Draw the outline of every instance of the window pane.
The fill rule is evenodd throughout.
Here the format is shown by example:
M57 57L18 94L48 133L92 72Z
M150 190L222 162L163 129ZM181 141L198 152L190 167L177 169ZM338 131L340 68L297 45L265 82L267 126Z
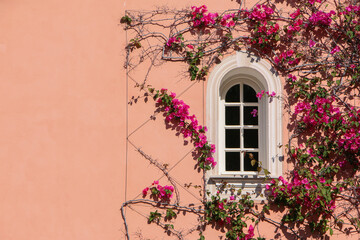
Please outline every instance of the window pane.
M226 107L226 114L225 119L226 125L240 125L240 107L236 107L232 106L230 107Z
M226 152L226 171L240 171L240 152Z
M239 84L232 87L227 91L225 99L226 102L240 102L240 85Z
M240 129L226 129L225 136L226 134L226 140L225 144L226 148L240 148Z
M244 129L244 147L247 148L258 148L258 129Z
M244 125L258 125L258 107L254 107L246 106L248 107L244 107ZM255 108L256 110L256 116L254 117L255 114L253 112Z
M244 85L243 90L244 102L258 102L258 99L257 99L255 90L251 87L245 84Z
M258 164L259 160L258 156L258 152L246 152L244 156L244 171L257 171ZM253 161L254 166L252 166L251 161Z

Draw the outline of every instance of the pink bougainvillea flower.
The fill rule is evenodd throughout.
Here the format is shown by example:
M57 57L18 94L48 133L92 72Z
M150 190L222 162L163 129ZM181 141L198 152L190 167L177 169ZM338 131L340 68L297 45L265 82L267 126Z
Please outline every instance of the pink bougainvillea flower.
M252 116L255 117L257 116L258 110L257 109L253 109L251 113Z
M279 64L281 60L280 59L279 57L275 57L274 60L275 63L278 64Z
M309 0L308 2L313 5L315 2L315 0ZM316 0L316 2L321 3L323 1L321 0Z
M293 20L294 19L300 15L300 9L297 9L294 13L290 14L290 16Z
M289 73L288 78L292 80L292 82L295 82L297 79L297 77L291 74L290 75Z
M331 50L331 53L332 55L338 52L340 52L340 48L337 46L335 47Z
M315 46L316 44L316 42L312 40L309 40L309 47L311 48Z
M256 97L260 99L260 101L263 96L265 92L263 89L262 91L256 94Z
M235 196L233 195L232 194L229 198L229 200L235 200Z
M253 239L254 233L254 229L252 225L250 225L248 230L248 234L246 235L244 239L247 240L251 239L252 237Z
M305 178L300 182L303 184L308 184L309 182L307 178Z
M166 44L168 47L171 47L174 42L176 43L180 43L180 40L175 37L171 37L171 39L170 37Z
M194 48L194 46L190 44L186 46L188 47L188 48L193 50Z
M149 189L147 186L146 188L142 190L143 197L144 196L146 196Z

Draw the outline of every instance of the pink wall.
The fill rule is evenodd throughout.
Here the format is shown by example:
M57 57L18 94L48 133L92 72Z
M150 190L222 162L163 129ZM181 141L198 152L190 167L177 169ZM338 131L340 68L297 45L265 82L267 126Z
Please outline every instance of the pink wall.
M183 138L176 137L174 131L166 130L162 116L158 114L157 119L146 124L140 130L134 131L150 118L155 109L152 101L146 103L142 101L130 106L126 94L136 97L139 93L131 80L127 79L124 68L126 36L119 22L125 11L142 8L150 10L163 5L176 8L182 8L206 3L193 0L178 1L168 0L154 1L132 0L89 1L79 0L68 1L52 0L43 1L35 0L1 0L0 8L0 105L0 240L40 239L124 239L124 228L119 209L122 202L135 198L154 180L161 177L161 173L153 167L136 151L136 146L162 162L175 165L180 158L185 157L172 172L180 185L186 183L201 184L200 175L193 170L193 158L188 153L192 146L183 146ZM181 74L178 65L168 64L153 74L150 83L157 88L166 87L179 93L185 91L181 98L191 106L191 112L198 115L200 122L204 121L205 84L191 82ZM127 214L132 222L131 229L132 233L154 228L146 224L146 218L128 209ZM201 202L194 197L198 190L182 190L182 204ZM219 10L219 0L206 0L209 9ZM237 1L223 1L221 9L238 7ZM197 221L195 217L180 218L184 227ZM156 234L160 232L153 231L151 239L163 239ZM126 144L126 134L131 134L129 139L135 146ZM216 231L207 235L216 237L223 233ZM138 76L145 74L139 70Z
M74 1L66 2L57 0L41 1L21 1L5 0L0 2L0 93L1 97L0 108L0 239L121 239L120 229L121 221L119 212L120 202L123 201L125 142L125 88L124 74L122 66L124 58L124 34L118 24L120 17L124 11L122 1Z

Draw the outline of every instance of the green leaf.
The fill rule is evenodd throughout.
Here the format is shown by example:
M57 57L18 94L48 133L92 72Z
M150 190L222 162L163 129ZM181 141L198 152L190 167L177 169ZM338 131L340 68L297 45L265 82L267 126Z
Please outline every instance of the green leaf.
M347 34L350 38L351 40L354 36L354 32L352 31L347 31Z
M126 15L122 17L120 21L120 23L127 23L125 24L130 25L132 21L132 19L128 16Z

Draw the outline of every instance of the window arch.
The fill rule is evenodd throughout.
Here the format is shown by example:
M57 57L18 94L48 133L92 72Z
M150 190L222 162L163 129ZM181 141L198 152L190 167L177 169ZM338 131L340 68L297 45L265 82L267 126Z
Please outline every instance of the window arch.
M211 73L208 80L206 102L208 132L210 141L216 144L217 148L215 158L218 163L215 169L208 173L209 185L218 183L224 179L242 188L248 188L252 190L259 185L264 172L257 172L258 164L271 172L270 176L275 178L282 174L282 124L281 101L275 98L270 104L268 99L257 100L256 93L262 90L276 92L279 96L282 91L281 81L267 61L245 52L237 52L236 55L225 58ZM257 109L257 118L251 115L252 109Z

